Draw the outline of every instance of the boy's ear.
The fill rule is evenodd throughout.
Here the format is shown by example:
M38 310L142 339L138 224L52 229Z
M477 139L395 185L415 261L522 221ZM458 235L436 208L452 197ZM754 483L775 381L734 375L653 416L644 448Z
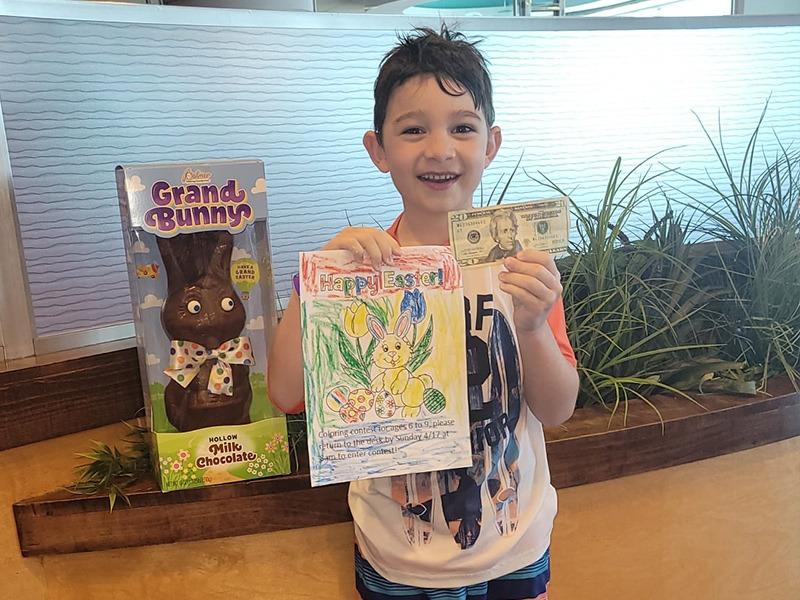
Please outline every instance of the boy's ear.
M484 168L489 166L495 157L499 149L502 142L502 134L500 129L497 125L490 128L488 136L485 160Z
M384 149L375 131L371 130L365 133L363 137L363 143L372 161L379 170L384 173L389 173L389 168L387 163Z

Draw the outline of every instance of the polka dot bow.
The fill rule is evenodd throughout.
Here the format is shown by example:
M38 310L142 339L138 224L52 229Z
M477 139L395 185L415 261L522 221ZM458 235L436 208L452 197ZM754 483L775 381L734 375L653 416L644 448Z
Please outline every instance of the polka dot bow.
M202 365L209 360L217 361L212 367L209 379L208 390L214 394L223 395L232 395L233 387L233 376L230 364L253 365L254 361L249 337L243 336L225 342L215 349L208 349L199 344L185 341L172 341L170 351L170 366L164 373L184 388L194 379Z

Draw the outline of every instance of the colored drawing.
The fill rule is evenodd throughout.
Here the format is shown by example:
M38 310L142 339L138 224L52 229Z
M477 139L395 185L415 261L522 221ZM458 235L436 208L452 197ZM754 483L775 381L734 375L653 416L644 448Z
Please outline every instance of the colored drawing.
M376 270L352 260L347 252L301 253L301 312L312 485L465 466L470 463L463 300L460 271L449 249L440 247L404 249L393 265Z

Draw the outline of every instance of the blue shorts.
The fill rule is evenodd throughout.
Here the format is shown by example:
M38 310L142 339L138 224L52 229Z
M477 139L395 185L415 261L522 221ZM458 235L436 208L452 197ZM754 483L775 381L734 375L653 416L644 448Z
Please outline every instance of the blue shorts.
M550 578L549 550L538 560L532 564L517 571L489 581L458 588L421 588L394 583L387 580L377 573L356 548L355 559L356 589L364 600L546 600L548 583Z

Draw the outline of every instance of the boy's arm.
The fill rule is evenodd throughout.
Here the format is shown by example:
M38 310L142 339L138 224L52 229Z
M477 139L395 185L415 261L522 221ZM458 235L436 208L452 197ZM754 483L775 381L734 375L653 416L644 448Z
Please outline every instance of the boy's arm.
M547 320L556 303L560 301L562 289L560 282L560 276L552 258L547 253L525 250L514 257L504 260L508 271L500 274L500 288L511 295L514 303L514 318L523 366L525 399L533 414L547 427L559 425L568 419L574 411L579 383L576 369L562 354Z
M304 388L300 320L300 304L298 295L293 290L288 306L284 311L283 316L274 333L268 361L268 377L269 397L275 406L285 413L292 413L301 412L304 408Z
M574 410L579 384L577 370L567 361L557 343L549 326L546 324L534 331L519 333L518 337L524 372L524 392L526 401L532 412L545 427L552 427L560 424L569 419Z

